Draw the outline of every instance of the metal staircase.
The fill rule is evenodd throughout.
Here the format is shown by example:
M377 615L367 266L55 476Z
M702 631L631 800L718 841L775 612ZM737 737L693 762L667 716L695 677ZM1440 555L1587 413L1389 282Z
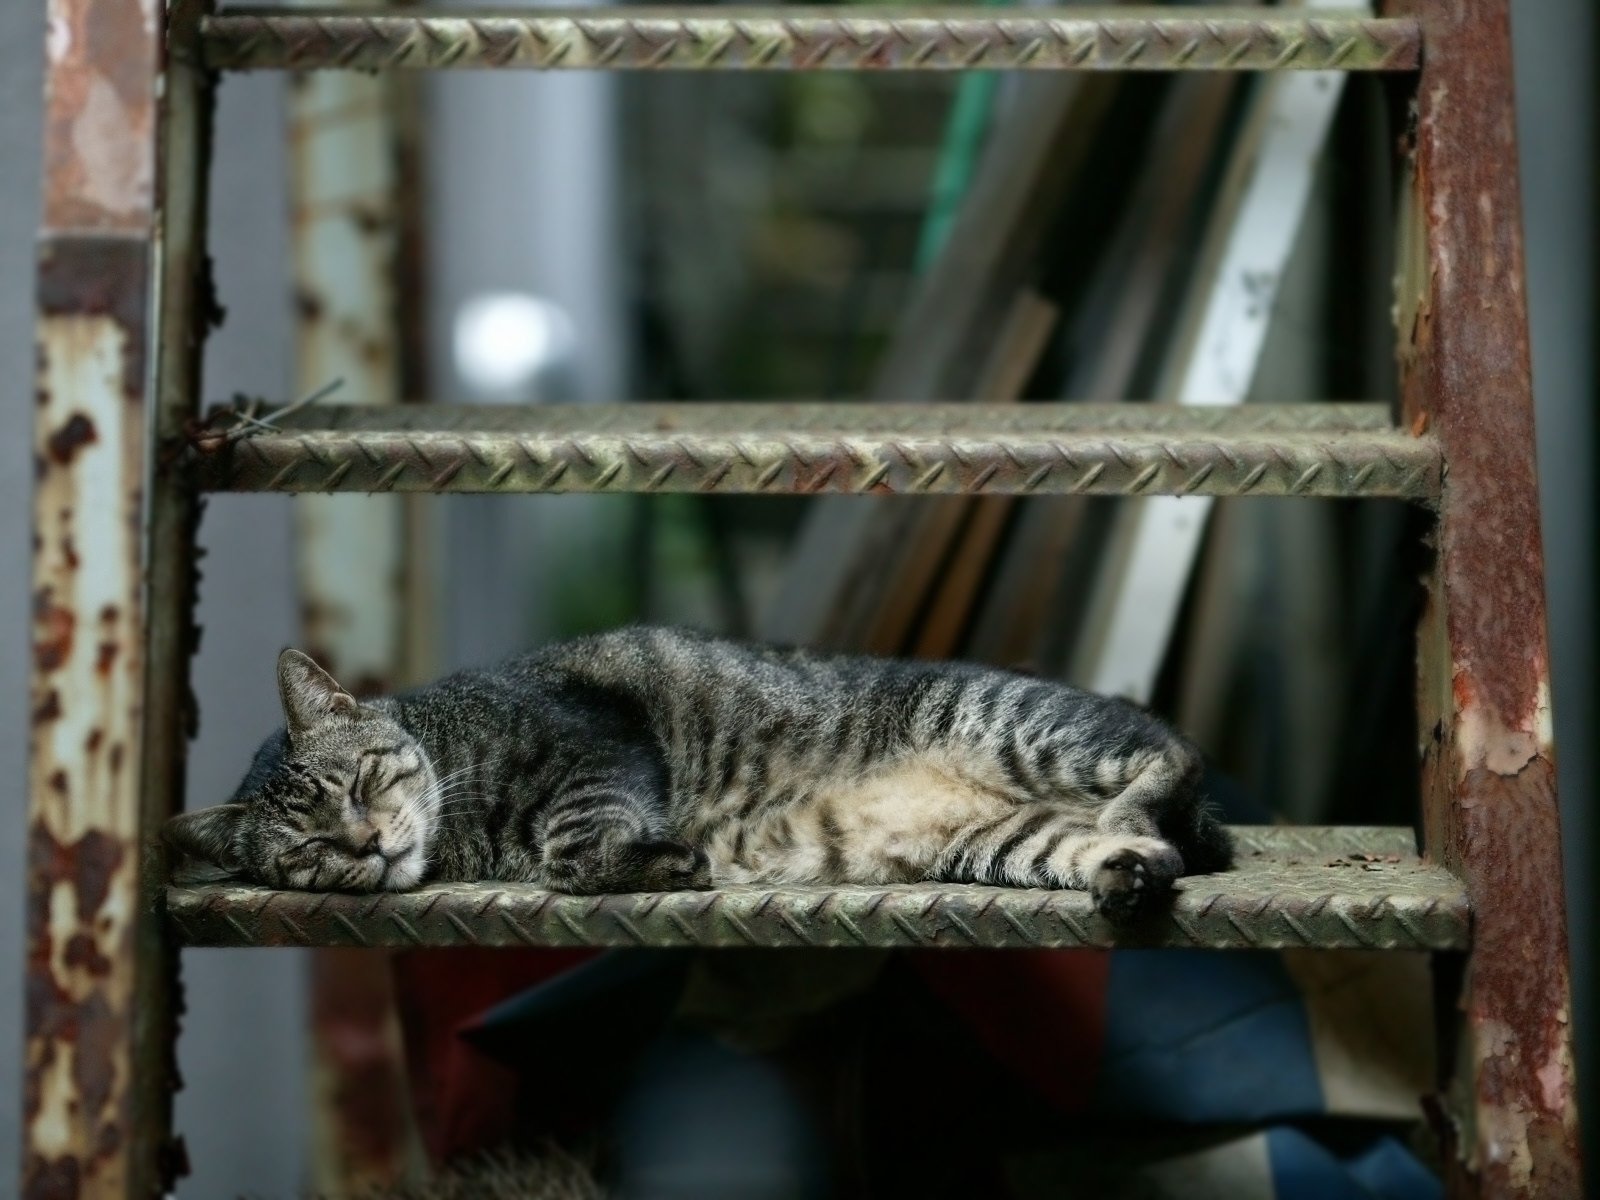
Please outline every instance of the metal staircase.
M1437 1119L1455 1195L1575 1197L1580 1192L1558 816L1555 799L1506 0L1396 0L1379 16L1236 9L1029 10L1027 16L958 9L591 9L506 16L213 9L201 0L61 0L51 7L44 227L40 243L24 1196L154 1196L169 1188L182 1154L170 1131L178 949L191 945L1050 946L1324 947L1435 951L1443 1022ZM1171 911L1132 931L1107 926L1080 895L965 887L739 889L712 893L576 898L503 885L441 886L377 897L294 894L231 886L170 887L151 835L182 798L198 506L204 491L624 492L1366 496L1421 504L1435 517L1427 610L1418 637L1423 857L1406 829L1243 829L1239 871L1183 880ZM768 70L1338 70L1387 72L1412 98L1396 309L1404 411L1347 404L1194 410L1162 406L662 405L530 409L312 407L244 437L233 413L199 413L199 348L216 309L207 271L205 169L214 71L449 67Z

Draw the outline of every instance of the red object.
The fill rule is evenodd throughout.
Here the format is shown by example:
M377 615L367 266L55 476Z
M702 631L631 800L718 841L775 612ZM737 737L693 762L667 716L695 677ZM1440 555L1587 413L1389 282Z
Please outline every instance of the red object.
M600 954L592 949L524 950L456 948L408 951L394 956L395 988L411 1085L410 1089L416 1121L429 1156L436 1164L459 1154L488 1148L509 1135L518 1080L516 1073L473 1048L460 1034L487 1010L526 989L553 978Z
M1104 1046L1110 953L1090 949L965 954L946 951L921 951L908 954L908 961L934 994L958 1014L987 1052L1035 1088L1039 1095L1066 1113L1084 1112L1092 1093Z

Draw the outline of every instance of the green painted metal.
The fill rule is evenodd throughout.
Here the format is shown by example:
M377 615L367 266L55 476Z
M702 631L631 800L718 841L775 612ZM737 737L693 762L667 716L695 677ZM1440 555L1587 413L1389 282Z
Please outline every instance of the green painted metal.
M214 17L204 25L207 65L221 69L370 69L425 68L780 70L1232 70L1323 69L1397 71L1417 68L1422 38L1415 21L1349 14L1232 8L1168 10L1078 9L1000 16L982 8L847 7L841 8L603 8L562 11L454 13L448 16L368 15L326 10L239 9Z
M1337 405L1252 406L1234 409L1145 405L1015 405L707 404L488 408L432 405L383 410L360 406L317 408L294 413L280 429L238 425L222 412L193 442L198 479L209 490L308 492L717 492L721 493L1235 495L1363 496L1429 500L1438 494L1442 468L1432 440L1395 429L1372 407Z
M435 885L412 892L369 895L287 892L227 884L168 888L167 911L176 935L186 945L496 946L871 947L1065 947L1156 946L1252 949L1298 947L1459 951L1468 945L1469 913L1461 886L1449 873L1418 861L1408 829L1242 827L1239 867L1229 873L1181 879L1170 908L1123 926L1095 914L1087 893L952 885L739 888L715 891L581 897L498 883Z

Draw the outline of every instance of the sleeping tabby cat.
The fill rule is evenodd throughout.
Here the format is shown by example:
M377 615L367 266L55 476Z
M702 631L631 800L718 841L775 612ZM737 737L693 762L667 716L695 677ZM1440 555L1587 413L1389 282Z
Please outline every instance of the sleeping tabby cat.
M1197 750L1153 717L1122 702L1010 673L968 665L855 658L742 644L678 630L631 628L563 643L391 698L356 700L304 654L285 649L277 666L286 726L263 744L232 802L174 817L165 828L169 845L208 866L276 888L358 891L403 890L426 881L517 880L572 893L699 889L728 884L957 882L1089 890L1103 913L1124 914L1183 874L1226 869L1232 858L1231 839L1203 802Z

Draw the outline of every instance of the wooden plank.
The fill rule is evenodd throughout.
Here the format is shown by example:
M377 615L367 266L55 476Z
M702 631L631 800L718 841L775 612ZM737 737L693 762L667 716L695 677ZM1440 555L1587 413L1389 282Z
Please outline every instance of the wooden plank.
M1248 392L1272 313L1276 291L1307 204L1315 169L1342 89L1343 75L1321 73L1264 80L1252 100L1206 240L1201 263L1158 397L1192 405L1239 405ZM1073 655L1070 678L1089 689L1147 701L1161 665L1205 527L1210 500L1175 496L1128 507L1118 515L1109 568L1097 578L1086 622Z
M962 207L945 248L919 288L874 383L872 398L886 401L985 399L975 390L993 376L993 350L1021 292L1034 277L1043 240L1090 145L1090 132L1111 101L1112 88L1102 79L1050 78L1024 81L984 160L968 202ZM890 629L875 616L893 593L910 591L917 564L901 558L941 554L959 523L959 502L940 508L857 507L823 500L808 513L773 605L762 614L757 628L764 637L843 647L860 646L868 636L880 645Z

